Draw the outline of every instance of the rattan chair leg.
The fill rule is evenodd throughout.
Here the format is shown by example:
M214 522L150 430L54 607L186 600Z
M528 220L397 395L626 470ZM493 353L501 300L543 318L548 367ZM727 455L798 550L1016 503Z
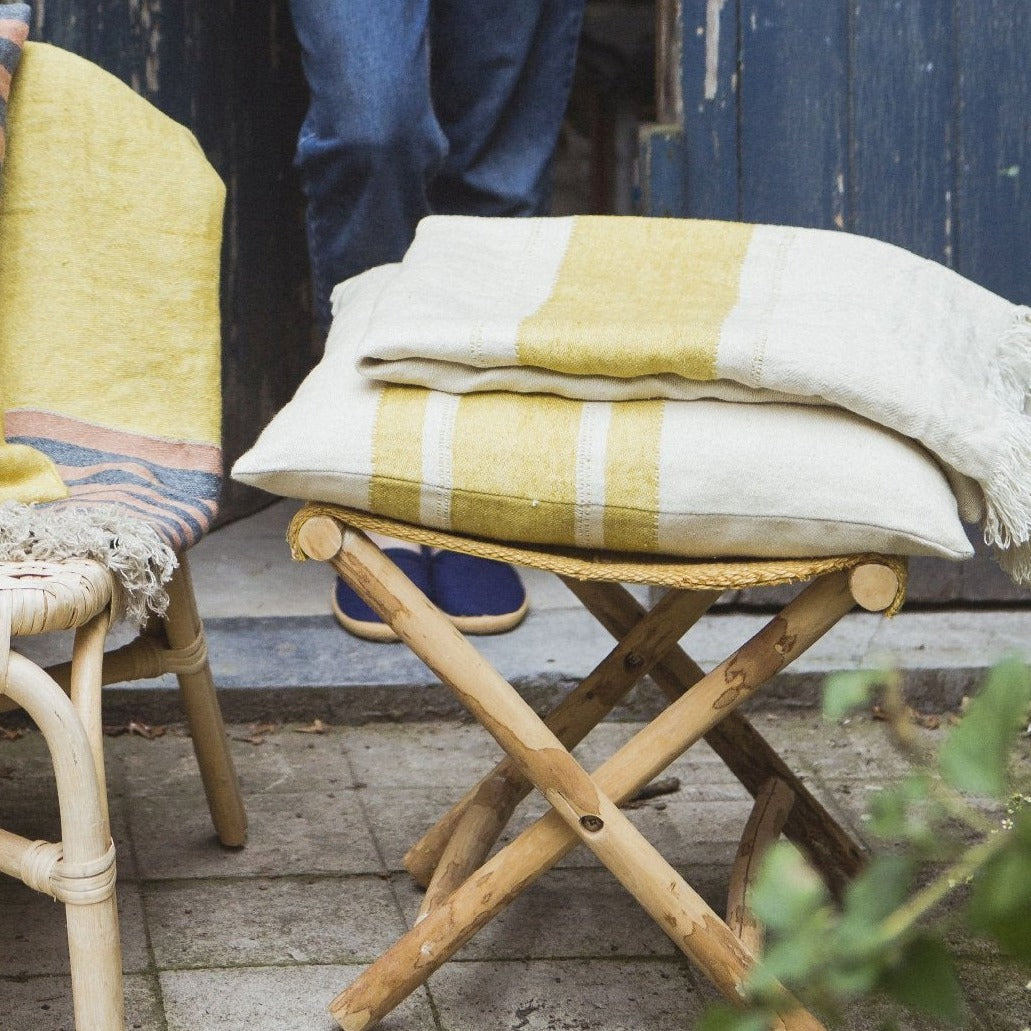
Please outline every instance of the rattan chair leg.
M746 824L730 875L727 908L727 923L750 951L757 956L761 956L764 940L764 928L748 907L748 895L755 881L763 856L780 835L794 800L790 787L782 781L772 778L758 792L749 818Z
M865 865L867 852L833 817L742 713L733 711L706 733L705 740L754 798L769 778L781 780L789 786L795 799L783 833L806 853L823 876L834 895L840 898L849 882ZM567 585L586 607L613 636L620 638L638 621L645 610L631 594L618 584L567 580ZM705 675L680 647L671 648L650 676L670 700L676 699ZM850 592L855 594L855 578L850 576ZM860 582L865 583L870 577L861 577Z
M300 544L309 557L327 559L451 688L551 802L554 811L534 828L551 824L552 850L571 847L570 832L589 846L667 932L729 998L733 998L751 958L727 926L668 865L606 796L640 787L775 672L826 632L853 603L845 576L825 576L805 592L748 645L702 681L691 695L675 703L602 767L595 781L588 777L514 691L400 572L360 533L342 530L331 519L312 519L301 529ZM370 1026L431 973L442 959L427 939L427 931L440 929L441 918L451 925L453 941L485 921L515 895L488 887L486 872L514 847L508 847L403 939L421 938L418 954L397 970L397 945L362 977L364 993L355 984L335 1001L331 1010L348 1031ZM787 1028L820 1028L819 1021L796 1009L783 1017ZM472 906L463 928L458 926L451 904L460 897ZM550 863L536 848L531 869L522 872L530 880ZM629 752L647 775L635 783L633 763L625 765ZM469 900L466 891L470 885L476 898ZM416 975L398 987L406 973Z
M207 657L203 627L197 608L186 554L179 556L179 567L167 587L170 602L164 619L152 619L143 632L129 643L104 655L100 677L102 685L153 677L172 671L177 675L181 697L216 833L224 846L237 847L246 844L247 820L242 798ZM72 682L73 662L64 662L48 667L47 672L62 687L69 688Z
M710 607L719 592L672 591L665 595L650 613L646 612L602 662L546 717L546 724L568 750L576 746ZM533 787L521 776L511 759L505 759L432 827L404 858L407 867L420 881L430 869L435 871L422 906L423 913L449 894L482 862L519 802ZM475 806L475 814L465 819L466 806ZM493 818L483 812L486 805L495 809Z
M65 902L75 1022L78 1031L125 1031L120 942L115 891L114 853L100 792L90 739L72 702L45 672L17 653L10 653L5 691L31 716L48 744L54 767L60 811L62 840L59 851L47 850L44 843L26 842L21 855L21 877L31 886L51 894Z
M111 619L110 608L76 630L74 638L69 691L72 702L78 712L91 746L98 783L99 799L105 821L109 819L102 723L102 675L104 660L104 646Z
M213 823L220 842L227 847L244 846L247 838L247 818L209 663L202 647L196 670L178 673L180 692ZM197 609L187 558L182 554L179 566L168 586L169 606L164 621L168 642L172 649L185 649L203 642L203 627Z

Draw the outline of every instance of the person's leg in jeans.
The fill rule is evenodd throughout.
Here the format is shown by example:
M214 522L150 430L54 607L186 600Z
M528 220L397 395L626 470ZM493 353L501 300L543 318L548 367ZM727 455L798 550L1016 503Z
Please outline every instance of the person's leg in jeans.
M300 132L296 160L307 202L307 227L317 318L323 332L329 327L329 293L337 283L376 265L400 260L409 245L418 220L428 213L427 186L443 162L448 146L432 108L428 43L428 0L289 0L310 93L310 104Z
M330 294L336 284L377 265L399 260L409 246L418 220L428 213L427 185L439 169L448 146L433 111L430 95L427 0L289 0L310 95L309 107L299 134L296 161L307 202L307 229L316 322L324 335L331 321ZM372 640L395 640L393 632L338 577L331 605L337 618L349 631ZM381 536L378 542L417 585L429 592L429 558L416 546Z
M432 0L430 17L431 77L433 109L449 145L439 174L429 185L429 203L434 213L488 216L528 216L546 214L549 208L553 157L570 92L584 0ZM514 570L502 563L441 551L431 558L430 581L434 601L466 632L493 632L516 625L525 611L525 593Z
M571 83L583 0L463 0L290 0L312 98L299 140L297 160L308 202L308 228L317 317L324 330L330 322L328 295L336 283L377 264L400 259L410 242L418 219L428 212L526 216L547 211L551 161ZM448 553L418 556L405 543L386 538L377 541L466 632L495 632L515 626L526 612L525 593L513 569L502 564ZM343 582L337 581L333 607L338 620L350 631L379 641L394 636Z
M571 87L584 4L582 0L432 0L430 18L432 100L434 111L449 144L439 175L429 185L430 204L435 213L489 216L527 216L547 214L550 203L552 162Z

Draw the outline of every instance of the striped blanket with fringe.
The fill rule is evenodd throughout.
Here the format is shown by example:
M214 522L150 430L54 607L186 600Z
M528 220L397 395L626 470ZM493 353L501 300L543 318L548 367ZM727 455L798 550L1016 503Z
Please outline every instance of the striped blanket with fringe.
M408 254L389 273L343 283L333 298L337 309L354 302L355 292L374 291L371 314L352 342L360 371L371 379L458 394L482 391L553 394L601 402L653 398L807 403L840 407L918 441L947 468L966 521L979 520L1003 567L1020 583L1031 583L1031 418L1025 410L1031 385L1031 310L1006 301L943 266L882 242L840 232L683 219L579 216L569 218L505 219L436 216L423 220Z
M191 134L95 64L47 44L27 43L14 81L8 113L9 144L0 204L0 370L7 440L34 448L51 459L68 488L69 498L36 506L37 520L26 541L13 540L24 513L9 505L0 516L0 557L50 557L80 557L84 546L95 559L94 532L108 535L111 569L126 570L149 548L151 579L168 579L178 554L208 531L216 514L222 476L219 283L224 186ZM145 603L154 611L165 603L160 590ZM119 555L132 535L136 541L126 562Z

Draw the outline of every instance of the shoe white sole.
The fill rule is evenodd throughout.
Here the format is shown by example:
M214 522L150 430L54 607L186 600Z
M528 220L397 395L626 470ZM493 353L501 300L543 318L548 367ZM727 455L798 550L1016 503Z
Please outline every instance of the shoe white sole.
M445 613L456 628L464 634L475 635L492 635L508 631L520 624L528 612L528 600L524 600L519 609L512 612L494 615L472 616L451 616ZM340 609L334 593L331 597L331 606L333 614L339 624L350 633L360 638L379 643L389 643L401 640L395 631L386 623L379 621L369 621L357 620L348 616Z
M492 615L470 616L455 616L445 613L456 628L462 633L472 635L490 635L506 632L516 627L524 618L528 610L528 600L525 599L519 609L512 612Z
M334 592L331 598L331 606L333 614L340 625L351 634L363 639L380 643L386 643L400 641L399 637L389 625L379 620L371 621L357 620L346 615L339 606Z

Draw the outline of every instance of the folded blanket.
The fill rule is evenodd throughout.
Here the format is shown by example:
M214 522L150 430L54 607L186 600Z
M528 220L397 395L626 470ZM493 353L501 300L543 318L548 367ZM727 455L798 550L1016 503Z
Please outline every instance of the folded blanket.
M1031 310L1014 305L940 265L879 241L838 232L703 221L583 216L551 219L428 218L421 223L414 244L392 275L353 280L337 289L335 304L351 303L354 291L376 291L372 315L354 343L360 370L371 378L456 393L490 390L550 393L593 400L660 398L803 402L839 406L923 443L949 471L966 520L983 519L985 540L1000 550L1000 562L1019 582L1031 584L1031 419L1025 410L1031 379Z

